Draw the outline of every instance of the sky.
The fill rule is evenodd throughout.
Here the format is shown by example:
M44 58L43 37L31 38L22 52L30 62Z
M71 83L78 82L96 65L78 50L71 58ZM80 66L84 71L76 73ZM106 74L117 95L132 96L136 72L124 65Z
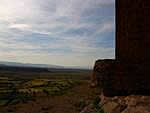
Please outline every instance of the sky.
M71 66L92 67L97 59L108 59L115 58L115 0L1 0L0 3L0 61L7 61L27 63L42 64L51 64L65 66Z

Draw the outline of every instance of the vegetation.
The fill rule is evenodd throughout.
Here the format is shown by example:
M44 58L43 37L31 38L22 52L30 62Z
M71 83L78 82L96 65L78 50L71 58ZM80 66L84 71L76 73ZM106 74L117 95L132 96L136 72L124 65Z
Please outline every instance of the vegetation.
M82 110L83 110L84 107L87 106L86 100L82 99L81 99L77 101L74 105L76 111L79 112Z
M46 96L52 96L61 95L74 86L75 85L80 83L74 80L58 80L40 79L35 79L29 80L25 82L22 80L19 82L14 79L14 80L7 78L8 79L4 78L1 77L0 83L3 84L3 87L0 88L0 100L1 98L0 105L2 106L6 106L10 104L16 104L21 102L24 103L30 100L34 100L34 97L46 94ZM24 82L21 82L22 81Z
M25 111L30 107L34 105L38 106L40 107L35 107L35 109L39 108L40 111L47 112L57 112L60 105L65 109L70 109L69 113L80 112L84 107L88 106L90 102L95 101L93 105L95 109L99 109L96 103L97 103L95 97L100 94L101 90L97 89L91 89L89 86L90 75L89 71L81 72L83 71L75 72L72 71L68 72L51 72L53 73L42 72L38 73L34 72L13 72L1 71L0 74L0 113L7 113L12 112L10 113L14 113L21 107L16 107L21 105L23 110L18 112L25 113L29 111ZM30 113L37 113L37 111L33 111ZM62 110L62 113L63 113L67 112L64 109L64 112ZM40 105L44 102L44 106Z
M93 103L93 107L95 110L96 111L99 113L104 113L103 106L104 105L100 104L100 100L101 101L99 97L97 97L99 96L95 97L95 100L94 98L92 105Z

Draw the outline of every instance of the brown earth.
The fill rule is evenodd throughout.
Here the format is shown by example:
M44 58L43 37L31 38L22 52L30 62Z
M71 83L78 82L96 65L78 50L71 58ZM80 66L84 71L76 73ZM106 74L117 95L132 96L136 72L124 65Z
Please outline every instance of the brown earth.
M78 86L76 86L64 94L59 96L49 97L45 97L37 98L35 102L33 101L29 102L25 104L19 104L15 106L8 106L7 111L3 112L4 113L9 113L7 112L16 113L76 113L80 112L83 108L85 106L92 102L94 98L98 95L99 95L100 91L94 88L90 88L89 85L91 83L87 82L83 82Z

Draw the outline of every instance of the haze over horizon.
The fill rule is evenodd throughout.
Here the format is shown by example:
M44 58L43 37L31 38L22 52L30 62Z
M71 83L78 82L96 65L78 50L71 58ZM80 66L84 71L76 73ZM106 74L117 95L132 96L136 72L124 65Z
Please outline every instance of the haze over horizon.
M89 67L93 66L95 60L100 59L115 58L115 0L59 0L1 0L0 5L0 61L6 61L26 63L41 64L49 64L65 66L76 66Z

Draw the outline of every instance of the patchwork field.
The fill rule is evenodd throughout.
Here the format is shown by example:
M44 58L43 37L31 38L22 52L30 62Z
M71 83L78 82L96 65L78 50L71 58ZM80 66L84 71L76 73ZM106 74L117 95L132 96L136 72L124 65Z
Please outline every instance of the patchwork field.
M1 83L0 94L0 105L5 106L13 104L16 104L21 102L23 103L29 100L34 100L36 96L47 96L60 95L64 93L67 90L71 88L75 85L81 83L73 80L59 80L41 79L23 80L22 79L18 80L6 78L2 78L1 76L0 85Z
M61 71L53 72L28 72L30 73L25 72L21 72L3 71L0 72L0 113L53 113L77 113L83 109L91 101L100 93L100 91L96 89L92 89L89 87L90 77L91 72L86 70L82 71L76 70L74 71L72 70L68 72Z

